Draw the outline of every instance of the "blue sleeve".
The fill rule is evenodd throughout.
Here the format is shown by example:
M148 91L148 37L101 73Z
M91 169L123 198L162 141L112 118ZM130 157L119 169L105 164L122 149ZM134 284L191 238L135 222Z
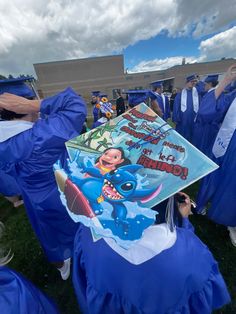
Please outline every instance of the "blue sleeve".
M18 273L6 267L0 267L0 294L1 314L13 313L24 314L29 313L33 314L46 313L55 314L59 314L59 311L53 301L49 298L37 288L29 281Z
M166 111L166 119L170 118L171 114L170 116L170 106L169 99L166 95L165 97L165 101Z
M181 107L180 109L181 103L181 93L178 93L176 97L175 97L173 109L173 116L172 118L173 122L177 123L181 121L180 116L180 111Z
M42 101L40 111L45 118L44 119L40 119L34 124L33 128L19 134L0 144L0 168L4 168L2 163L14 163L26 160L31 157L33 153L39 154L52 151L56 154L64 148L64 143L70 139L80 134L87 112L85 103L82 98L75 93L70 87L64 91L54 96L48 98Z
M40 136L40 144L46 147L46 148L50 148L50 141L53 146L59 146L64 147L64 143L70 139L77 136L80 132L82 128L87 114L86 105L83 99L74 92L71 88L67 88L66 90L56 95L43 100L41 105L40 112L45 115L47 115L46 119L39 119L35 124L33 128L33 133L39 138ZM55 145L55 140L57 144Z
M191 223L188 218L182 218L182 228L190 230L190 231L194 232L194 228L192 224Z

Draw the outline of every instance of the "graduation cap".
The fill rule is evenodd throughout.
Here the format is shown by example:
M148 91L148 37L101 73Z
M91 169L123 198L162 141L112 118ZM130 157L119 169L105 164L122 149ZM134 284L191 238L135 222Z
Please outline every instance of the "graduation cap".
M107 98L108 96L108 95L104 93L100 93L99 96L100 98L104 97Z
M154 100L158 98L158 95L154 92L150 90L149 89L148 95L151 100Z
M100 111L102 114L108 118L111 118L114 111L113 112L113 107L111 103L110 103L106 97L102 97L101 100L96 106Z
M196 74L192 74L186 77L186 81L187 83L191 81L197 80Z
M22 77L20 78L8 79L4 80L0 80L0 94L7 93L16 94L14 95L21 96L27 98L37 97L35 91L26 84L27 81L32 81L35 79L32 77Z
M92 96L95 96L96 97L100 95L100 91L93 91L91 92Z
M207 83L213 83L218 81L219 75L220 74L211 74L213 75L209 75L205 78L204 82Z
M163 80L159 80L159 81L152 82L150 83L153 88L159 88L163 87L163 83L164 81Z
M133 107L141 103L146 101L149 96L149 90L129 90L126 92L128 95L128 102L130 107Z

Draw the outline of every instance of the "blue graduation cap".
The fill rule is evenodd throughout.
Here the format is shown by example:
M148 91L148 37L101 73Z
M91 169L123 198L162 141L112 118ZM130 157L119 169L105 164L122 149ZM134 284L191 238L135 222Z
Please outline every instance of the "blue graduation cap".
M100 91L93 91L91 92L92 96L95 96L96 97L100 95Z
M207 83L213 83L218 81L219 75L220 74L211 74L213 75L209 75L205 78L204 82Z
M130 107L133 107L145 101L146 101L149 96L149 90L129 90L126 92L128 95L128 102Z
M107 98L108 96L108 95L104 93L100 93L99 96L100 98L104 97Z
M163 87L163 82L165 81L154 81L156 82L152 82L150 83L153 88L159 88Z
M150 90L149 89L148 95L151 100L153 100L158 99L158 95L154 92Z
M197 80L196 74L192 74L186 77L186 81L187 83L191 81Z
M4 80L0 80L0 94L7 93L16 94L14 95L21 96L27 98L37 97L34 91L25 83L28 81L32 81L35 79L32 77L22 77L20 78L8 79Z

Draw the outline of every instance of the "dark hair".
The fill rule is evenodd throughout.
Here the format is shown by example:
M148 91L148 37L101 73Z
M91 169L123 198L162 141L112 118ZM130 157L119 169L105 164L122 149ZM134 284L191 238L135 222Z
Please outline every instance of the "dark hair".
M111 148L106 148L108 149L104 150L102 154L103 154L107 151L111 149L116 149L120 151L121 153L121 159L123 159L125 160L121 163L117 165L116 164L116 169L122 166L128 165L132 163L131 162L128 158L125 157L124 151L121 147L115 148L117 147L109 147ZM98 159L102 156L100 156L96 159L95 163L96 163L100 160Z
M212 81L214 82L210 82L212 83L212 87L216 87L217 86L219 82L217 81Z
M10 120L19 119L27 115L28 114L18 114L12 111L6 110L7 109L3 109L0 114L1 118L1 119L6 120Z

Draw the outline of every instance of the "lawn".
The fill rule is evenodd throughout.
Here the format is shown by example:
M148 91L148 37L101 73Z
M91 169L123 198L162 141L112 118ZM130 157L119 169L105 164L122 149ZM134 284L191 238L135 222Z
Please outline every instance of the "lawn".
M4 222L6 229L5 236L2 241L10 247L14 253L14 257L8 266L22 273L55 300L63 314L73 314L80 313L73 289L71 280L66 281L62 281L57 270L47 262L33 233L25 213L24 206L16 209L12 207L4 198L0 197L0 220ZM215 224L206 219L206 217L197 215L190 218L195 227L195 231L198 235L208 246L219 263L220 269L224 277L230 292L232 299L232 303L216 313L226 313L231 314L236 313L236 249L231 245L226 228ZM195 195L197 188L197 183L186 189L191 196Z

